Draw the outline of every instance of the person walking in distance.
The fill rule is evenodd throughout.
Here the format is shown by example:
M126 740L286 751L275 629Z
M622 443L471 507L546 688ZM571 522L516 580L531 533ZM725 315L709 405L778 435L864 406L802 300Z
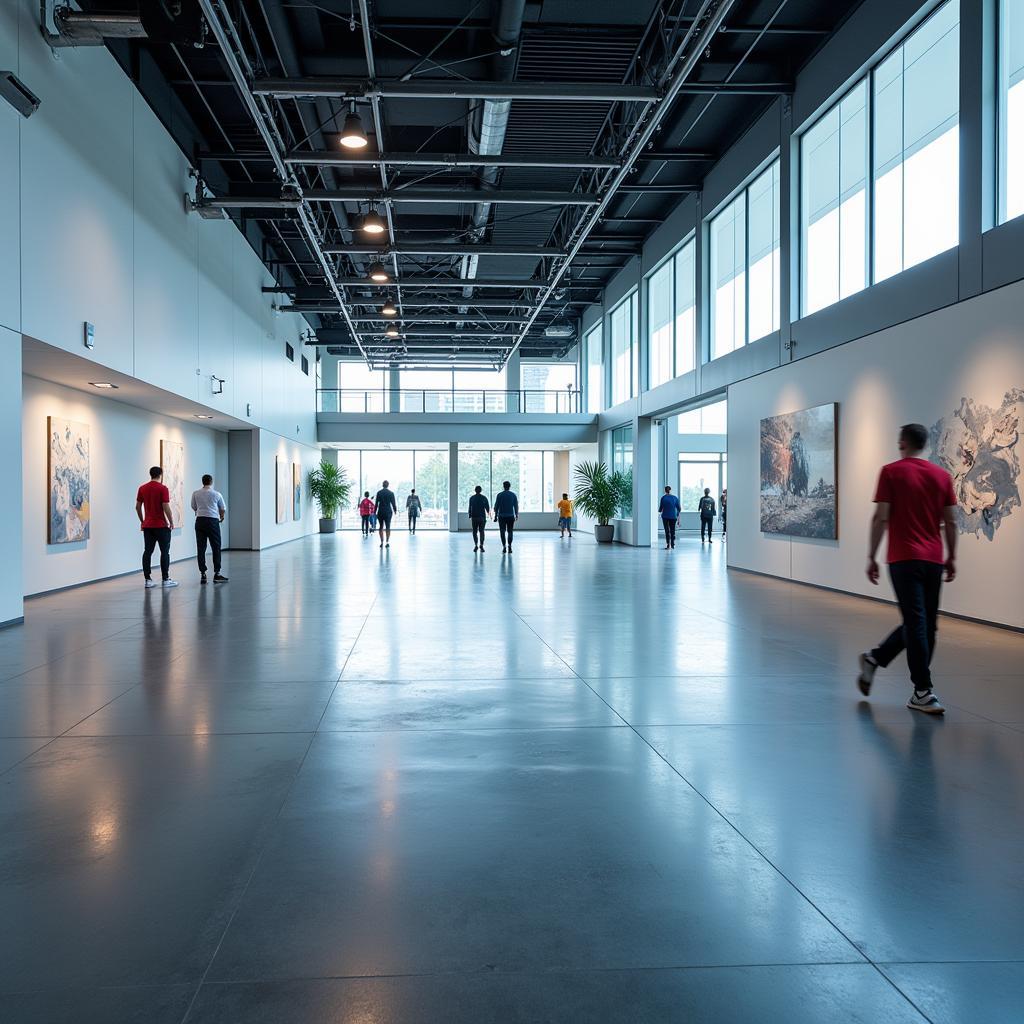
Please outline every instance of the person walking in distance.
M482 494L482 487L478 484L474 489L474 493L469 499L468 509L474 540L474 551L483 551L486 523L490 509L490 505L486 496Z
M158 465L150 468L150 480L139 487L135 506L144 538L144 550L142 564L146 589L156 586L151 576L151 560L155 547L160 547L160 564L163 588L170 588L179 585L169 576L171 535L174 527L169 490L162 482L163 470Z
M228 582L228 578L221 573L222 562L221 553L222 547L221 526L226 514L226 506L222 495L212 487L214 482L212 475L206 474L202 476L202 488L193 492L190 505L196 516L195 525L198 565L201 575L200 584L207 584L206 546L208 541L211 549L215 584Z
M706 530L708 543L711 543L713 538L713 526L716 513L716 508L715 501L710 495L710 488L705 488L704 493L698 503L698 512L700 513L701 531L701 539L703 544Z
M943 714L945 709L932 689L930 665L934 652L941 583L954 581L957 540L956 497L950 473L921 455L928 441L928 429L919 423L902 426L897 443L902 458L881 468L875 495L875 509L870 528L867 575L873 586L878 584L880 570L875 556L884 533L888 532L888 569L903 621L879 646L860 655L857 681L861 694L869 695L876 670L888 666L905 648L913 689L906 707L930 714ZM947 550L943 557L943 533Z
M721 534L723 538L726 536L727 530L727 489L723 489L720 499L720 515L722 527Z
M494 516L498 524L502 544L503 552L511 553L512 547L514 525L518 517L519 509L517 496L511 489L510 481L503 481L502 490L496 497L494 501Z
M675 546L676 528L681 508L679 498L671 493L671 487L667 484L660 500L658 510L663 522L666 544L666 550Z
M564 538L567 530L569 539L572 539L572 522L573 508L572 503L567 493L563 493L561 499L557 504L559 515L560 538Z
M367 490L360 502L358 508L361 520L362 535L367 538L371 533L371 518L374 514L374 502L370 496L370 492Z
M397 503L395 494L389 488L389 482L384 479L382 488L376 493L374 508L379 525L380 547L390 547L391 522L393 514L397 512Z
M408 520L409 533L415 533L418 518L422 510L422 504L421 500L413 488L407 498L406 505Z

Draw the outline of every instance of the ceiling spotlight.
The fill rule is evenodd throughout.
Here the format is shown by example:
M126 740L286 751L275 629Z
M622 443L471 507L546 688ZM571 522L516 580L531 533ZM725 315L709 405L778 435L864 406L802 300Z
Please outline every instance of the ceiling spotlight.
M194 418L202 420L212 420L214 416L203 414L193 414Z
M362 220L361 229L368 234L377 235L384 233L388 227L384 219L376 210L371 209Z
M380 262L371 264L369 268L368 273L369 279L375 282L382 283L386 282L390 280L390 276L386 268Z
M91 386L101 389L117 389L119 386L111 382L106 382L103 381L99 382L89 382Z
M390 326L385 330L385 335L390 338L398 338L400 335L399 329L395 326Z
M348 149L362 149L366 147L368 142L362 123L353 103L352 108L346 118L339 140L342 146Z
M394 304L394 303L389 300L382 305L381 314L384 316L391 317L397 315L397 309Z

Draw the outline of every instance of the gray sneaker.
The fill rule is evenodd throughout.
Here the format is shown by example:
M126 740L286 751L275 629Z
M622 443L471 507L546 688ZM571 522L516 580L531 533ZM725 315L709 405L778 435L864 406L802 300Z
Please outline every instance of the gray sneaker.
M170 588L178 586L178 582L172 579L166 579L162 581L162 588Z
M923 692L914 691L906 706L911 709L920 711L929 714L935 714L939 715L944 714L945 709L935 694L931 690Z
M870 693L875 673L878 667L878 663L869 652L864 652L858 657L860 671L856 681L860 692L867 697Z

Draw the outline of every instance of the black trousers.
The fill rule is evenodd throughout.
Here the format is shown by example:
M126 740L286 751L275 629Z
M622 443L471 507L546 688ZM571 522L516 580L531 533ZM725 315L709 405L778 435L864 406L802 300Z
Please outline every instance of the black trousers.
M934 652L937 627L937 619L942 580L943 566L936 563L916 560L891 563L889 567L890 576L900 609L903 622L871 653L880 666L888 666L905 648L911 677L915 690L924 691L931 689L930 662Z
M722 535L725 536L727 531L727 515L724 509L721 514L722 530Z
M714 518L702 515L701 516L701 539L703 543L705 536L705 530L709 541L712 539L713 533Z
M142 564L144 575L147 580L151 578L151 560L155 549L159 544L160 554L160 567L163 580L169 578L171 530L168 526L161 528L143 528L144 542L144 550Z
M195 524L195 529L197 545L197 559L200 572L205 575L207 571L206 554L207 541L209 541L212 554L213 569L215 574L221 574L221 556L222 544L220 524L219 519L208 517L197 517Z
M370 515L361 515L361 526L363 535L367 535L371 532L370 523Z
M670 546L674 546L676 533L677 519L672 519L664 518L662 520L665 533L666 544Z
M416 528L418 516L410 515L408 518L409 523L408 527L410 532L416 532Z
M511 548L515 521L515 517L498 517L498 523L502 545Z
M478 519L474 518L471 521L473 536L475 546L483 547L485 535L486 523L486 519Z

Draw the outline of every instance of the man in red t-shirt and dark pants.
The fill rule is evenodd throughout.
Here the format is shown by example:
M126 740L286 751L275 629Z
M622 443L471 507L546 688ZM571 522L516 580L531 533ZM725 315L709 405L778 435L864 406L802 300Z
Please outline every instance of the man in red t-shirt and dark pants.
M906 707L932 714L942 714L945 710L932 690L930 664L934 651L940 591L944 573L946 583L954 580L957 533L956 522L957 501L950 473L921 456L928 439L928 431L921 423L902 426L898 444L902 458L882 468L875 495L876 510L871 523L867 575L872 584L878 584L879 568L875 556L883 535L888 527L888 558L890 576L904 622L877 647L861 655L858 685L864 695L869 694L876 669L890 664L905 648L914 691ZM948 554L943 555L943 532Z
M174 525L169 490L162 482L162 467L156 466L150 468L150 481L140 486L137 493L136 510L144 537L143 569L146 589L156 586L151 577L151 560L155 547L159 544L162 586L168 588L178 586L177 582L169 578L171 536Z

